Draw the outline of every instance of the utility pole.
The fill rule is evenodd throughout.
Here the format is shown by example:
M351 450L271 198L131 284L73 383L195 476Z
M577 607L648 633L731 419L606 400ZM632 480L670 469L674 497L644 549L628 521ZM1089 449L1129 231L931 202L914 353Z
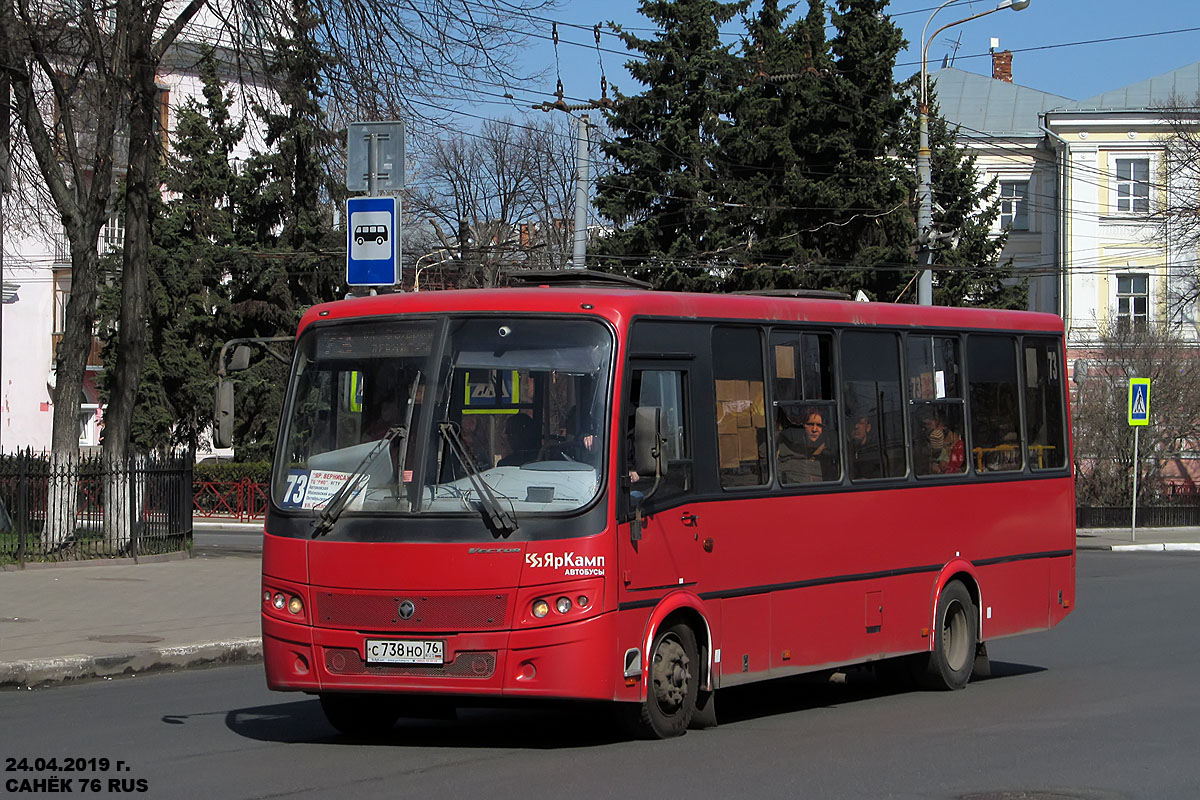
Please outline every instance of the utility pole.
M588 128L590 123L586 114L581 114L577 120L577 177L574 219L572 267L576 269L585 269L587 218L590 190L589 184L590 152ZM548 112L558 110L568 113L582 111L613 108L613 103L607 96L607 79L602 77L601 82L601 99L581 104L566 104L563 98L563 88L561 80L557 84L556 101L533 104L532 109Z
M573 268L584 269L585 265L587 226L587 212L589 192L589 159L588 116L582 113L578 120L577 183L576 190L573 258Z
M999 0L996 7L949 23L940 27L930 36L925 36L929 26L937 12L958 0L945 0L929 16L922 31L919 108L919 139L917 159L918 189L918 301L919 305L932 305L932 243L939 236L933 231L932 209L931 152L929 138L928 72L927 63L929 46L938 35L947 29L1005 9L1020 11L1029 6L1031 0Z

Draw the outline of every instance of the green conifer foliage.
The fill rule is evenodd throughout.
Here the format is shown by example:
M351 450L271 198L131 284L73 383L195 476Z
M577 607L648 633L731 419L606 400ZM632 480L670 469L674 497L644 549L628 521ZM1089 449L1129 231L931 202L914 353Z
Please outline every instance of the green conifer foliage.
M269 67L282 78L278 104L256 106L255 110L265 129L266 151L254 153L245 166L236 196L235 239L242 254L231 266L229 283L233 337L292 335L304 310L314 304L337 299L345 290L344 236L333 229L333 211L345 198L337 179L330 174L331 152L341 144L328 125L322 105L326 92L322 77L328 59L315 44L312 34L318 23L307 0L293 0L288 28L272 44L277 61ZM239 461L270 457L286 384L287 366L271 358L259 358L238 379L238 420L234 433Z
M640 12L664 31L647 40L620 30L627 47L645 55L645 61L633 60L627 65L632 76L646 88L638 95L617 94L617 105L608 122L616 135L602 147L616 166L615 171L597 180L597 206L601 214L617 224L613 234L597 243L595 251L606 266L629 268L651 265L649 269L635 273L667 288L683 288L707 280L704 272L694 267L720 258L724 247L721 177L715 165L720 130L729 124L722 114L728 105L728 78L734 70L734 56L718 36L719 29L745 7L745 2L725 3L714 0L642 0Z
M211 52L199 62L205 103L187 102L180 109L161 177L167 193L156 201L148 278L147 347L131 425L131 440L137 449L149 451L180 446L194 451L211 429L216 354L223 338L221 326L228 313L222 282L233 237L229 199L236 179L229 158L245 127L231 122L230 99L224 93ZM114 280L102 295L102 317L115 320L119 314L120 292ZM114 273L120 261L108 257L105 268ZM115 360L115 340L109 343L108 364Z

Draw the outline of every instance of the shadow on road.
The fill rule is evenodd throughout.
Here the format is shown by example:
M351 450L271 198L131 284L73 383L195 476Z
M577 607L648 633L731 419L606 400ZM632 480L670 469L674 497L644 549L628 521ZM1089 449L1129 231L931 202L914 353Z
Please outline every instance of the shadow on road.
M353 737L340 734L326 721L317 698L227 711L225 723L234 734L250 739L269 742L445 748L560 749L616 744L631 738L612 706L605 704L569 703L530 703L501 707L459 707L453 717L428 719L403 717L385 736ZM717 694L718 721L724 725L914 693L919 691L877 679L869 666L838 673L816 673L725 689ZM990 678L977 679L977 683L1044 672L1041 666L992 661ZM181 725L182 720L172 717L163 721Z

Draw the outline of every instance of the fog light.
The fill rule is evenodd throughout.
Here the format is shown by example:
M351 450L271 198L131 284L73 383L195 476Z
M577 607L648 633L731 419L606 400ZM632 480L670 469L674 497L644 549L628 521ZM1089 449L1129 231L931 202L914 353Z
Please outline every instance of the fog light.
M276 593L273 597L272 604L275 608L280 610L284 609L286 602L283 593Z
M556 609L559 614L566 614L571 610L572 604L570 598L563 596L556 599Z
M298 615L302 613L303 609L303 605L301 599L298 597L294 596L290 598L287 608L290 613L294 615Z
M579 595L576 600L577 604L582 608L587 608L591 600L585 595Z
M267 590L263 592L263 599L264 603L271 603L271 591Z
M546 617L549 612L549 603L544 599L538 599L534 601L532 608L532 612L535 617L540 619Z

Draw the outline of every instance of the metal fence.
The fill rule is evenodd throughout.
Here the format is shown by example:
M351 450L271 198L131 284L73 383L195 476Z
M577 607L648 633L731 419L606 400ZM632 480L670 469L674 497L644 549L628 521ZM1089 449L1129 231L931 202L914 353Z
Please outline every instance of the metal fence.
M196 481L193 486L193 513L198 517L244 521L261 519L265 516L267 503L267 484L255 482L248 478L237 481Z
M1142 527L1172 527L1200 525L1200 506L1183 504L1163 506L1139 506L1137 510L1138 525ZM1121 507L1077 507L1077 528L1111 528L1130 527L1132 523L1132 510L1130 506Z
M28 452L12 455L0 455L0 564L24 564L31 561L61 561L110 557L125 557L185 550L192 535L192 462L186 457L132 457L123 463L111 463L102 456L57 459L49 455Z

